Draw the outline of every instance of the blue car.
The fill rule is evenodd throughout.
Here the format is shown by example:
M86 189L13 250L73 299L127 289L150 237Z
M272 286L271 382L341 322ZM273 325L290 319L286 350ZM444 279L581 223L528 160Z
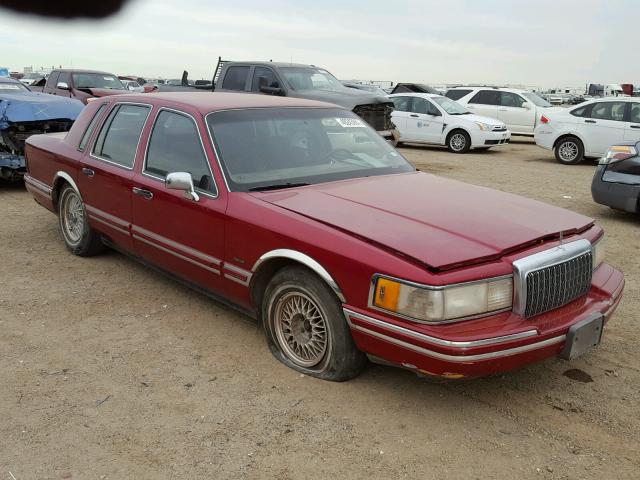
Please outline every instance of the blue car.
M25 171L24 149L25 139L34 134L61 132L68 131L84 106L80 101L42 93L33 92L26 86L20 82L11 78L0 77L0 180L12 182L20 181Z

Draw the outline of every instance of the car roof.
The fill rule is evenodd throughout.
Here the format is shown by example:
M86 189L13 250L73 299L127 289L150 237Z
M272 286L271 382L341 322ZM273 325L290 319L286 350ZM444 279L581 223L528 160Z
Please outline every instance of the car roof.
M21 83L20 81L10 77L0 77L0 83Z
M157 92L142 94L120 94L107 97L111 101L119 101L149 103L160 105L183 106L190 107L199 111L203 114L221 110L255 108L301 107L312 108L344 108L330 103L296 98L247 93L213 92Z
M324 68L315 65L305 64L301 64L285 62L259 61L229 61L225 62L225 66L242 65L270 66L278 68L285 67L310 68L320 68L324 70Z
M428 93L416 92L403 92L401 93L391 94L387 96L390 97L399 97L404 96L421 97L428 98L443 97L443 95L437 94Z
M115 75L109 72L96 70L80 69L54 69L53 71L69 73L85 73L92 74L111 75Z
M503 91L515 93L532 93L528 90L515 88L505 87L492 86L488 85L482 85L480 86L457 86L449 88L448 90L464 89L467 90L482 90L480 89L488 90Z

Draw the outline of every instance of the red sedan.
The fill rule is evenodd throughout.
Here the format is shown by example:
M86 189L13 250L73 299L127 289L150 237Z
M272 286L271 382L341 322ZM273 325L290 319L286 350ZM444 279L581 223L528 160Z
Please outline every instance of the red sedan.
M401 366L417 373L451 378L474 377L505 371L556 355L570 360L600 342L603 327L620 300L624 284L623 274L603 261L603 232L590 218L524 198L419 172L356 115L334 105L297 99L234 93L164 93L105 97L89 103L68 134L35 135L28 139L26 185L38 203L58 214L64 243L74 255L96 255L107 245L128 254L262 320L270 349L281 362L303 373L328 380L346 380L358 374L369 359Z

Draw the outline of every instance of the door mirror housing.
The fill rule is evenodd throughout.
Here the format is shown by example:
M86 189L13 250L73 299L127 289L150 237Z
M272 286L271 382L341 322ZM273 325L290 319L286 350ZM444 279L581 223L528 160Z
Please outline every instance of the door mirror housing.
M527 102L523 103L522 107L528 110L531 110L532 108L532 104L530 102Z
M130 84L128 84L127 89L130 91L135 91L136 87L134 85Z
M180 190L184 192L184 197L195 202L199 202L199 195L195 191L195 190L191 174L187 172L172 172L167 175L165 181L165 187L168 189Z
M260 86L260 92L262 93L279 96L284 96L285 94L284 90L280 87Z
M70 90L68 83L64 82L58 82L57 84L57 88L59 89L66 90Z

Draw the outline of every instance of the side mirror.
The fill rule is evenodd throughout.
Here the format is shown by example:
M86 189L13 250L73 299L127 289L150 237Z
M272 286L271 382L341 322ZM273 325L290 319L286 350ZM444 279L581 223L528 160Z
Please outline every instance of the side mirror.
M175 172L167 174L165 181L165 187L168 189L183 190L185 198L189 199L195 202L198 202L200 197L195 191L191 174L184 172Z
M527 102L526 102L524 103L523 103L522 107L528 110L531 110L532 108L532 107L531 103Z
M263 93L267 94L280 96L284 96L284 91L283 89L279 87L261 86L260 88L260 92Z
M135 86L131 84L130 83L127 87L128 90L131 91L135 91Z
M70 90L68 83L64 82L58 82L57 84L57 88L60 89L66 90Z

